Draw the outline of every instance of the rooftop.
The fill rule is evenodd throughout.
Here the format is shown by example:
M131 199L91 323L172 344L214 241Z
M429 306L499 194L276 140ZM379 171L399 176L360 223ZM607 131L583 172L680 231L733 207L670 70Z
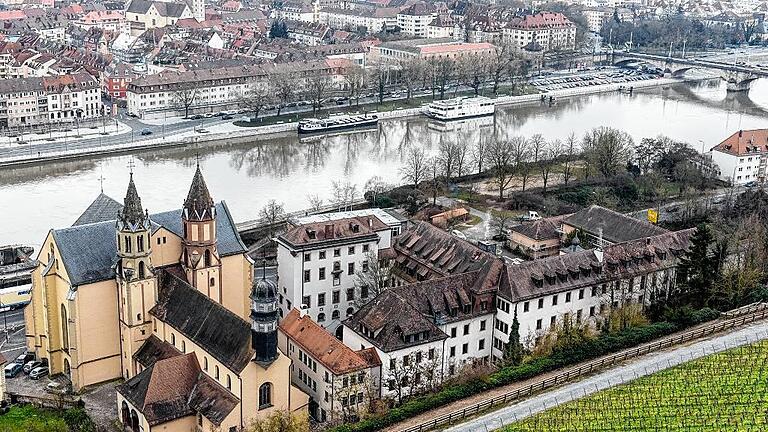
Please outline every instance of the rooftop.
M351 240L378 239L377 231L385 230L390 228L374 216L359 216L347 218L316 222L297 226L288 230L278 237L278 241L294 247L309 246L347 241Z
M667 230L651 223L633 218L612 210L596 205L592 205L589 207L581 210L567 217L563 220L563 224L582 230L596 237L602 232L603 239L612 243L618 243L651 236L663 234L668 232Z
M339 219L354 218L372 216L376 217L385 224L391 227L399 226L408 221L407 218L393 210L377 208L369 208L367 209L346 211L304 216L296 218L296 223L293 225L302 225L321 222L331 221Z
M758 154L768 152L768 129L756 129L752 130L740 130L734 133L719 144L713 147L712 150L733 155L740 156L750 154Z

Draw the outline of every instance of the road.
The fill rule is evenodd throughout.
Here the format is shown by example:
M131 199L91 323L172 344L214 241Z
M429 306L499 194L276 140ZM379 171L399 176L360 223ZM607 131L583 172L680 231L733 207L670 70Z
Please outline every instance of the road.
M561 404L587 396L594 393L673 366L708 355L762 340L768 339L768 322L764 321L736 331L684 346L650 354L632 360L622 366L610 369L581 381L573 383L533 397L513 405L505 407L462 424L444 430L452 432L463 432L492 431Z

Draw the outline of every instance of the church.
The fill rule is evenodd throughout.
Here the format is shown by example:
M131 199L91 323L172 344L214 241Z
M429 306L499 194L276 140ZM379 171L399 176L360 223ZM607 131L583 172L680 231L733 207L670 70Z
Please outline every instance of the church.
M37 257L40 264L33 272L32 304L25 311L27 349L49 362L51 374L65 374L76 392L96 383L122 378L124 382L117 387L117 402L121 423L132 431L237 430L275 410L305 410L309 397L290 383L291 360L277 349L278 315L276 286L270 280L253 278L253 265L240 238L225 202L214 203L198 165L182 210L151 214L143 206L132 176L122 205L101 193L72 227L50 230Z

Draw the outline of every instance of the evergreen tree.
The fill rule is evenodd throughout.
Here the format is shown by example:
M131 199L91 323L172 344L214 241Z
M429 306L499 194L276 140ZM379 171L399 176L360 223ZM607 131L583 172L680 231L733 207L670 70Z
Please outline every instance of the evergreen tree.
M687 298L689 304L700 306L704 305L711 294L713 285L717 278L719 266L718 258L709 253L713 240L713 236L708 225L700 223L695 233L691 236L689 249L681 259L678 268L678 279L685 291L683 298Z
M518 365L522 362L524 354L524 349L522 345L519 330L519 321L517 315L517 311L515 310L513 321L511 325L509 337L509 341L506 347L505 354L504 352L505 362L509 365Z
M270 38L288 38L288 31L287 24L282 20L274 20L270 27L269 34Z

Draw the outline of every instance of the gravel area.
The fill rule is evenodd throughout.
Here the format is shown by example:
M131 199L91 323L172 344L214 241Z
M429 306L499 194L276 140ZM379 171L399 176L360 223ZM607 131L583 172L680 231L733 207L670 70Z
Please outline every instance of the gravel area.
M492 431L550 408L632 380L665 369L708 355L736 347L753 343L768 338L768 322L761 322L734 332L717 336L687 345L651 354L629 361L620 367L616 367L575 383L569 384L545 393L535 396L513 405L507 406L462 424L445 429L445 431L459 432Z

